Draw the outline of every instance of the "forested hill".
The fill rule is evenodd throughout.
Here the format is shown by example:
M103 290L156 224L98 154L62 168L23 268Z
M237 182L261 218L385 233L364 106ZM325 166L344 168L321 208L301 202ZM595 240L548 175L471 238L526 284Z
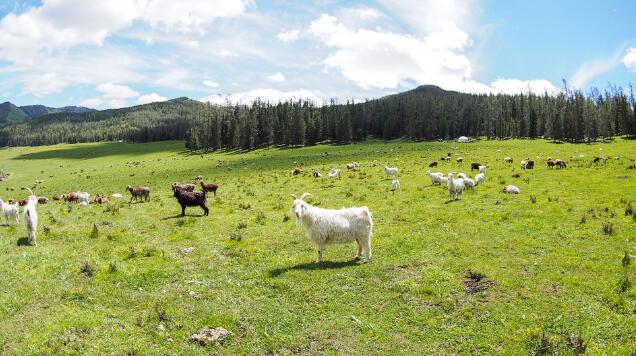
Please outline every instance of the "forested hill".
M322 106L303 100L273 104L257 101L250 105L210 105L184 98L121 109L79 113L55 113L4 126L0 130L0 146L35 145L116 140L139 142L179 139L184 139L187 147L193 149L207 149L232 148L249 149L272 145L304 145L327 141L345 143L376 137L388 139L403 137L418 140L455 138L462 135L495 138L524 137L543 137L574 142L583 142L620 135L636 136L636 103L633 92L614 87L603 92L595 90L586 95L579 91L565 90L554 96L530 94L508 95L477 95L446 91L438 87L427 85L405 92L363 102L330 103Z

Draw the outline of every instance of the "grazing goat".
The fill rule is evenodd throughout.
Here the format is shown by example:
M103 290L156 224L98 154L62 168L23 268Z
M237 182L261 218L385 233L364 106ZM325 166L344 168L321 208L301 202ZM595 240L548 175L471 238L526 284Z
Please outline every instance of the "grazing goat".
M134 198L136 203L140 198L144 201L149 201L150 199L150 188L148 187L134 187L128 186L127 185L126 190L130 192L131 196L130 203Z
M174 182L172 185L172 187L173 191L175 187L176 187L181 190L185 191L192 192L195 190L195 184L189 183L182 184L180 183Z
M200 183L203 192L212 192L216 197L216 192L219 186L213 183L204 183L202 180Z
M207 191L199 192L191 192L183 191L175 187L173 189L174 196L178 201L181 206L182 210L181 216L185 216L185 211L186 207L190 207L199 206L204 210L204 216L208 216L209 210L206 204L206 197Z
M502 191L506 193L513 194L520 194L520 189L517 187L513 185L509 185L505 187Z
M534 167L535 162L532 160L528 160L526 165L526 169L533 169Z
M398 179L394 179L396 180L393 180L390 188L390 191L394 193L396 191L394 190L400 189L400 183Z
M457 177L462 179L466 179L467 177L465 174L460 172L460 173L457 174Z
M392 168L385 165L384 168L387 179L388 179L390 175L395 176L397 179L398 175L398 168Z
M481 167L480 163L473 162L472 164L471 162L471 171L475 170L475 169L479 170L480 165Z
M328 173L328 177L332 179L338 178L339 180L341 176L341 170L339 169L335 169L335 168L329 171L331 172Z
M1 198L0 201L0 209L7 225L9 225L9 221L12 220L14 221L16 226L19 225L19 205L18 203L14 203L12 204L3 202Z
M321 178L322 176L322 174L318 171L314 170L312 173L312 176L315 178Z
M456 163L457 162L460 167L463 163L464 158L463 157L459 157L456 159Z
M27 199L28 199L27 205L25 207L23 212L23 216L28 234L29 236L28 240L29 244L36 246L37 245L36 236L37 227L38 221L38 217L36 209L36 206L38 202L38 198L35 196L31 190L27 188L31 194Z
M484 175L487 167L483 165L481 165L477 168L479 168L479 172L482 173L484 173Z
M449 173L448 175L447 182L447 186L449 194L449 200L458 199L460 199L458 197L462 195L465 186L464 179L460 178L456 179L453 178L453 173Z
M437 167L438 166L438 162L436 161L434 161L429 164L429 168Z
M520 178L520 174L515 172L515 173L512 174L512 177L515 178Z
M108 203L108 198L103 195L97 195L95 198L94 202L97 204L104 204Z
M305 193L298 198L292 194L293 203L290 211L296 216L296 222L298 226L302 225L305 229L308 238L316 245L317 255L316 263L321 263L323 259L323 251L326 244L339 243L346 243L356 240L358 247L355 259L359 260L364 253L364 258L363 262L366 263L371 260L371 242L373 222L371 213L366 206L336 210L317 208L303 201L310 193Z
M476 185L476 183L473 179L469 178L464 178L465 188L469 189L473 191Z
M359 166L359 164L358 162L354 162L352 163L346 164L347 171L348 170L356 171Z
M555 163L556 167L562 169L562 168L566 168L566 163L560 159L556 159L554 163Z
M64 201L69 202L77 202L78 200L78 194L75 192L71 192L67 194L64 194L63 197Z
M523 159L520 163L520 168L525 170L527 165L527 162L524 160Z
M86 192L79 192L78 195L78 200L79 204L84 206L89 205L89 200L90 194Z
M62 197L61 195L55 195L51 198L55 201L60 201Z
M441 184L441 179L439 179L443 177L443 174L441 173L435 172L437 173L431 173L429 169L425 174L431 181L431 185Z
M295 168L292 170L292 174L295 175L299 175L304 173L304 170L303 170L299 168Z
M556 165L555 161L551 160L553 159L548 159L546 162L546 163L548 166L548 168L551 168L555 166Z
M48 202L48 198L43 196L38 198L38 204L47 204Z
M504 162L509 164L513 163L513 159L510 157L506 157L502 160L504 160Z
M481 183L485 181L485 173L480 173L476 175L475 180L475 185L479 185Z

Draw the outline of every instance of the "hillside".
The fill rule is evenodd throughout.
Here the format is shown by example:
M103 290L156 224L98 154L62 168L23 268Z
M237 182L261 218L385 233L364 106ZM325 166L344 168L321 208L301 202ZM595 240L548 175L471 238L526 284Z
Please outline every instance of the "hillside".
M43 116L48 114L57 113L78 113L93 112L98 110L89 108L77 106L69 106L58 108L49 107L42 105L29 105L20 107L29 117L33 118Z
M5 102L0 105L0 125L4 124L17 123L22 122L30 118L28 114L20 108L9 102Z

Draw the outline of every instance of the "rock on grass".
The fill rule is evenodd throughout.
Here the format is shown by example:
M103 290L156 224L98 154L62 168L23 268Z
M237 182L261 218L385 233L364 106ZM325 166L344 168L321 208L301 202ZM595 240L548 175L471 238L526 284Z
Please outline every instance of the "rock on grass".
M222 327L218 327L213 329L206 327L203 328L197 333L191 335L190 338L191 341L197 342L203 345L208 346L214 343L219 343L227 338L233 334Z

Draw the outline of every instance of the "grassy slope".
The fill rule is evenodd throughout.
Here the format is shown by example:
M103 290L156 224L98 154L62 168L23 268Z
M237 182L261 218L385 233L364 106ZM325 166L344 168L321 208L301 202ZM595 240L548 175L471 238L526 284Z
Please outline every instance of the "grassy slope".
M626 170L629 157L636 157L636 144L629 142L591 145L556 145L542 141L496 141L471 144L376 142L339 147L321 146L298 149L198 155L183 153L181 141L138 145L115 143L7 149L0 151L1 170L12 172L11 179L0 184L0 198L19 197L18 187L44 178L40 193L48 196L72 190L107 193L122 192L127 184L146 184L153 188L152 203L121 205L111 213L102 206L79 207L58 203L39 206L40 224L51 231L39 234L39 247L17 246L17 240L26 236L23 224L18 228L0 227L0 273L3 283L0 294L0 353L83 352L202 353L211 351L187 341L190 334L205 326L223 326L236 334L221 346L211 346L219 352L343 353L496 352L516 353L537 350L544 334L544 346L568 351L567 335L581 336L593 352L604 350L625 354L636 349L636 288L620 280L636 281L636 261L624 268L620 260L625 249L636 255L636 222L623 214L627 200L636 206L636 172ZM291 202L288 193L313 192L314 202L322 207L368 205L376 223L373 244L374 260L365 266L352 263L355 245L328 246L323 267L314 267L315 252L293 220L282 222ZM467 162L478 161L489 166L486 184L464 195L463 201L446 204L446 190L431 186L423 173L428 162L450 152L460 152ZM200 174L220 184L219 197L210 201L210 217L171 218L180 210L169 191L171 181L188 181ZM361 162L360 173L345 173L340 181L290 176L294 161L324 171L351 161ZM516 180L510 177L520 159L539 155L566 158L571 167L564 171L548 170L542 162ZM384 162L400 167L402 190L391 197L381 166ZM464 276L468 269L484 274L489 288L473 295L465 291ZM603 167L587 166L594 154L624 157ZM501 180L520 186L522 195L510 196L501 193ZM79 271L86 261L95 269L91 278ZM614 235L602 234L602 223L612 221ZM500 162L505 154L516 158L513 168ZM98 237L90 236L94 222L100 225ZM445 164L438 169L445 173L457 165ZM190 245L195 248L189 255L179 251ZM189 215L201 215L199 208L190 208ZM570 159L582 155L579 166ZM137 168L126 163L142 161ZM217 159L227 162L218 168Z

